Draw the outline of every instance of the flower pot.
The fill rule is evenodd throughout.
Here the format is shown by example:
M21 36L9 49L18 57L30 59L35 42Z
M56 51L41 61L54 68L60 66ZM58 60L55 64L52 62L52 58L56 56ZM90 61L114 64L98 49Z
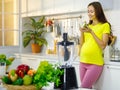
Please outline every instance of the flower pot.
M40 53L41 51L41 46L40 46L37 44L32 44L31 49L32 47L32 53Z

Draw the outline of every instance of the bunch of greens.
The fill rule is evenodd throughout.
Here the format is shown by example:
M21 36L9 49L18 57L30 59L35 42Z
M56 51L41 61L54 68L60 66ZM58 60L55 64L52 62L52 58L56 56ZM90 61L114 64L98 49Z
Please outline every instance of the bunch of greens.
M6 55L4 54L0 54L0 64L2 62L6 62Z
M13 57L7 58L8 57L4 54L0 54L0 63L6 63L6 65L11 65L13 60L15 59Z
M49 63L48 61L41 61L39 66L37 70L35 75L34 76L33 82L37 88L38 89L42 88L43 86L47 86L50 84L48 83L54 82L56 85L57 87L60 83L61 85L60 76L63 75L63 69L62 71L59 67L58 69L58 65Z

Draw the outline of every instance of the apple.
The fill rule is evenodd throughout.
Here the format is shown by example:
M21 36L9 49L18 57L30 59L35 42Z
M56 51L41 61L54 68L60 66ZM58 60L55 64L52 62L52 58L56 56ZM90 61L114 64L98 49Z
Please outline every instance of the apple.
M17 69L16 72L16 73L19 77L23 78L25 74L24 73L22 70Z
M25 75L23 78L23 84L26 85L30 85L32 82L32 77L29 75Z
M29 66L25 64L22 64L18 66L17 69L18 70L23 71L21 72L25 72L23 73L26 74L30 68Z
M13 69L9 71L8 75L12 82L15 82L13 81L17 80L18 76L16 73L16 71L17 70Z
M11 75L10 74L10 78L12 82L16 81L18 77L16 73L13 75L15 76Z

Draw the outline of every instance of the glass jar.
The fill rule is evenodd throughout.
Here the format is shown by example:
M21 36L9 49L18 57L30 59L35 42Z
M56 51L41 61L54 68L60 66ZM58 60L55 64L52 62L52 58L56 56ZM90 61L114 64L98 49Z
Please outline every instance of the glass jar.
M6 73L6 63L4 62L0 62L0 77L4 76Z

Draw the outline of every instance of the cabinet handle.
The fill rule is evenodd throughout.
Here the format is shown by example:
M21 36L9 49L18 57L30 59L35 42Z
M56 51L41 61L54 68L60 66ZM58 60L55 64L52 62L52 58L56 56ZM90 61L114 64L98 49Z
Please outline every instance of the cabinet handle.
M120 70L120 67L118 66L107 66L108 69L116 69Z

